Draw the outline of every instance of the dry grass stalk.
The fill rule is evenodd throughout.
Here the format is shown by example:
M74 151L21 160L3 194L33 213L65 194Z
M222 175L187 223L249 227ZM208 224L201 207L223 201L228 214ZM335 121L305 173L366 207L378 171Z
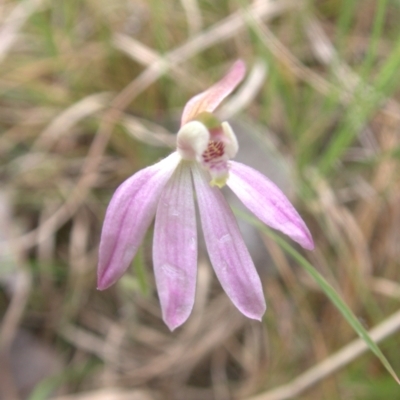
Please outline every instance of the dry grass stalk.
M13 9L5 19L2 23L0 27L0 64L6 56L9 51L18 38L18 34L30 16L34 13L43 5L44 1L42 0L27 0L17 5Z
M0 31L2 64L0 122L6 128L0 137L0 154L7 164L1 166L0 175L14 192L18 211L27 233L1 244L3 250L13 245L31 265L37 287L29 284L30 275L19 277L19 287L7 302L0 332L0 340L7 349L22 321L37 330L38 335L60 348L73 368L86 359L102 364L102 372L84 372L80 384L71 383L67 390L85 390L102 385L112 388L56 399L127 398L216 399L245 398L274 382L278 388L250 399L282 399L298 396L318 383L317 394L339 395L336 372L367 350L359 339L343 347L352 333L322 295L320 289L294 267L275 243L264 240L278 273L265 280L265 290L270 307L263 326L246 320L234 310L225 295L221 295L206 260L200 262L195 310L185 326L172 335L163 326L151 276L147 278L148 298L139 294L138 281L129 274L118 287L100 295L94 291L94 268L97 257L97 237L106 199L119 181L141 165L137 150L127 151L123 135L112 135L122 126L132 137L152 146L174 147L174 137L163 127L139 117L141 110L133 100L154 91L152 85L166 74L189 96L212 82L198 67L218 46L227 58L262 56L263 61L256 62L241 90L219 111L224 120L248 106L265 86L265 54L249 45L250 35L242 34L250 27L275 59L302 82L307 82L321 98L336 92L344 105L350 103L356 86L363 84L344 58L340 60L320 21L311 18L305 25L313 53L321 65L334 68L341 85L331 82L319 65L308 66L279 35L291 31L291 19L285 13L302 9L303 1L254 1L245 9L239 9L206 29L207 15L196 0L180 0L185 12L179 22L189 30L191 36L163 55L142 42L140 31L133 33L124 26L126 6L122 0L106 6L99 1L85 1L70 43L62 28L51 37L61 54L19 65L9 44L22 42L17 54L22 55L37 32L22 34L23 25L38 8L24 9L22 3L14 7L23 16L19 21L7 12ZM367 323L372 325L383 316L367 311L366 301L377 302L385 312L399 297L396 221L400 221L397 159L389 153L398 146L398 100L389 99L363 131L356 145L342 160L341 170L349 172L350 178L338 176L332 180L322 177L307 180L314 199L306 205L318 240L318 249L308 256ZM59 78L57 62L75 66L80 75L89 60L106 71L107 53L91 25L103 12L112 45L136 62L125 61L130 70L144 65L143 71L121 90L108 84L82 89L77 97L67 77ZM370 331L378 342L399 330L398 312ZM359 174L346 169L347 163L377 157L376 166ZM316 130L328 138L329 122L316 120ZM259 102L250 112L262 115L269 105ZM146 386L147 392L125 391L116 388ZM7 399L18 398L17 387L10 386ZM49 14L56 19L61 17L49 2ZM48 92L52 102L41 101L44 92ZM145 251L143 266L145 270L150 262ZM135 5L146 8L146 2L135 0ZM337 327L338 335L330 335L331 326ZM282 17L275 23L265 24L276 16ZM120 81L111 73L105 80ZM76 52L73 43L85 43ZM23 4L39 6L40 2L28 1ZM27 96L26 104L18 102L19 97ZM343 348L330 356L330 348ZM237 8L236 2L229 2L229 9ZM164 107L159 95L157 107ZM38 98L28 97L31 90ZM288 377L298 377L286 384ZM285 129L280 135L284 144Z
M189 30L189 36L193 36L199 33L202 29L203 24L201 12L198 2L198 0L180 0L183 7L185 11Z
M356 339L320 363L317 364L287 384L262 394L247 398L247 400L284 400L293 398L300 395L306 390L317 383L345 366L367 351L368 347L362 339ZM388 337L400 330L400 310L369 331L371 338L378 343Z

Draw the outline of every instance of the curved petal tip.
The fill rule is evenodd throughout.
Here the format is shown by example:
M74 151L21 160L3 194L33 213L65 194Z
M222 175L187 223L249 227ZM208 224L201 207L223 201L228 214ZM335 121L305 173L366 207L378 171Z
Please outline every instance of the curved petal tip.
M186 321L188 317L185 317L184 319L174 316L175 317L171 317L163 318L164 323L165 323L171 332L172 332L177 328L181 326Z
M232 66L223 78L208 89L190 99L185 106L181 120L181 126L193 119L199 114L203 112L213 112L218 106L237 86L244 78L246 71L246 67L243 60L239 59Z
M259 219L267 225L282 232L301 245L305 249L310 250L314 250L314 243L310 232L304 221L284 194L273 182L259 172L248 166L231 160L230 165L230 175L227 184L247 208Z
M300 244L301 244L302 247L308 250L314 250L315 246L312 236L308 229L307 230L305 233L305 236Z
M239 309L242 314L251 319L257 320L261 322L262 318L265 313L267 307L266 306L265 299L262 299L265 301L261 301L258 299L257 303L252 304L248 304L246 308L243 308L243 307Z
M102 273L100 274L100 269L99 271L97 283L97 290L105 290L114 284L120 277L120 275L115 275L114 271L110 270L111 269L101 270Z

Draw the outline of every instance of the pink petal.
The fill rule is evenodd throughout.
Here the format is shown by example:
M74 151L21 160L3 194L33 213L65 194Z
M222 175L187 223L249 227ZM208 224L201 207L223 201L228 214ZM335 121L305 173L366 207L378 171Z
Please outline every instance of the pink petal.
M307 227L293 206L279 188L273 182L257 171L243 164L231 160L229 177L227 184L238 197L251 212L264 223L286 234L303 247L310 250L314 248L313 239Z
M98 275L98 289L103 290L115 283L123 274L129 266L154 216L161 193L164 187L181 159L176 152L154 165L146 168L138 172L121 184L115 193L107 209L102 231L99 252Z
M219 189L209 186L209 177L198 166L194 166L192 170L198 202L203 230L205 240L210 259L216 274L223 288L237 308L247 317L260 320L265 311L266 307L261 282L249 253L243 240L234 216L232 212Z
M156 282L164 320L171 331L185 322L191 313L194 304L197 269L197 241L196 218L190 169L187 163L182 162L177 169L163 191L157 210L153 246L153 260Z
M182 116L181 125L182 126L199 114L206 111L209 112L213 112L217 107L236 87L243 79L246 71L245 63L241 60L237 60L223 78L208 89L190 99L185 106Z

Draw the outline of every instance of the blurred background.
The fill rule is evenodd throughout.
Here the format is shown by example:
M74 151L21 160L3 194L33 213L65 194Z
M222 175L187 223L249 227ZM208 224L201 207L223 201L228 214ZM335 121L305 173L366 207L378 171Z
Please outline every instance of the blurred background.
M336 289L366 329L371 330L394 369L400 372L400 184L400 0L168 0L1 0L0 11L0 400L147 400L170 399L175 400L400 399L399 387L374 355L365 349L348 323L296 260L290 257L264 230L244 222L239 211L240 224L263 281L268 308L262 323L246 319L234 308L220 287L204 251L200 250L196 306L188 322L171 334L161 319L151 262L151 230L127 274L108 291L96 292L97 251L105 208L118 185L136 171L161 159L173 150L180 114L187 100L222 77L235 60L242 57L248 68L247 79L219 111L221 118L230 119L242 145L237 158L265 173L287 193L311 230L317 249L306 253L291 243Z

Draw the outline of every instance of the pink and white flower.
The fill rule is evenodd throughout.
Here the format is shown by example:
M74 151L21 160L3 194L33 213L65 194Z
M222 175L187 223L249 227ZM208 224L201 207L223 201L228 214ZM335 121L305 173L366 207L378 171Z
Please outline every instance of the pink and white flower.
M235 217L219 189L226 184L253 214L266 224L282 232L307 249L313 249L314 245L308 228L287 198L274 183L252 168L231 160L238 152L238 144L234 133L227 122L220 122L212 113L225 97L229 95L242 80L245 74L245 64L239 59L222 79L207 90L192 98L185 106L177 139L177 150L161 161L138 172L121 184L115 193L107 209L100 242L98 272L98 289L103 290L114 284L129 267L154 217L153 261L155 277L164 321L171 330L183 324L189 316L194 305L197 269L197 236L195 202L196 197L206 245L211 263L222 286L236 307L247 317L260 320L266 308L261 282L252 260L241 236Z

